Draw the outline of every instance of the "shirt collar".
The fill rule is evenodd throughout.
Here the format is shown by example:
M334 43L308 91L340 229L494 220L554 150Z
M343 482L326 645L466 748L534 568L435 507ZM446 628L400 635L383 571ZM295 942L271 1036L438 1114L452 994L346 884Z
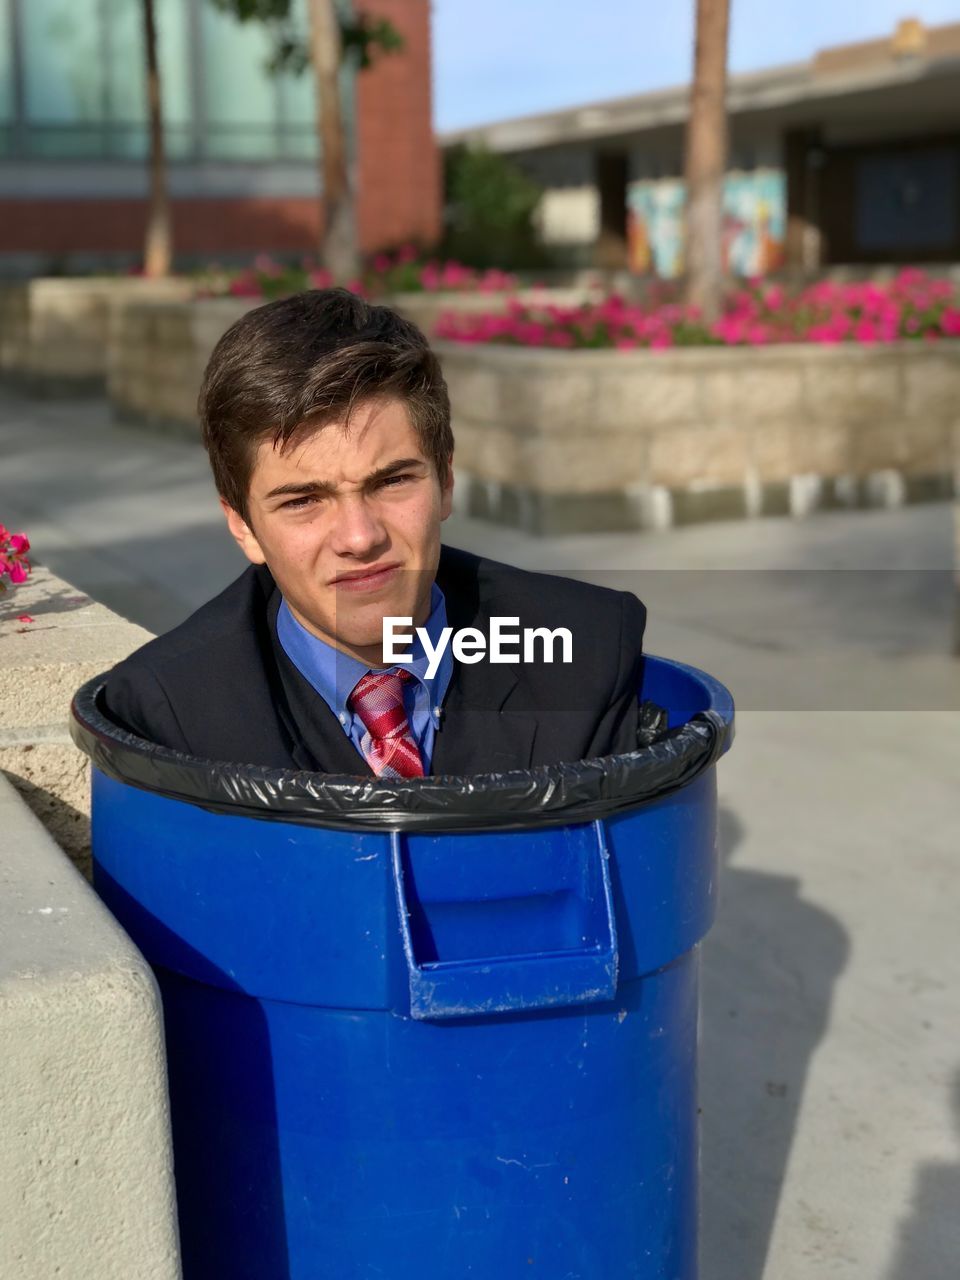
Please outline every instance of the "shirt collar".
M283 599L277 614L277 635L286 654L344 724L352 717L347 701L358 680L371 669L355 658L342 652L309 632L293 615ZM414 630L414 639L409 648L412 661L392 664L391 669L402 669L411 672L429 696L431 716L436 716L444 698L453 672L453 657L449 646L444 650L439 667L433 679L426 679L429 658L419 637ZM431 589L431 612L424 626L433 648L437 647L443 628L447 625L445 597L435 581Z

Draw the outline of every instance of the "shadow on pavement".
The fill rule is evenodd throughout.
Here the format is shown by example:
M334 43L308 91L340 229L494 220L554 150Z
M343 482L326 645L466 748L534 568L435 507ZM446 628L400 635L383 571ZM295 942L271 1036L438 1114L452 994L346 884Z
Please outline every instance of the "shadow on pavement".
M954 1078L952 1103L958 1152L955 1161L933 1160L920 1165L915 1174L909 1207L899 1225L899 1236L895 1255L885 1280L942 1280L957 1273L960 1257L960 1069Z
M38 553L50 570L114 612L158 635L176 626L202 604L215 596L242 572L247 563L228 534L222 521L114 540L94 539L75 546L46 546L38 539Z
M47 614L62 614L84 608L90 605L92 599L87 595L67 590L59 590L30 605L29 611L15 592L11 592L0 595L0 623L18 620L26 611L34 618Z
M701 1050L702 1192L701 1266L703 1280L763 1280L771 1236L812 1056L826 1030L834 986L850 955L849 936L837 918L802 899L802 880L729 865L745 831L735 812L720 810L720 849L723 866L718 919L703 948Z

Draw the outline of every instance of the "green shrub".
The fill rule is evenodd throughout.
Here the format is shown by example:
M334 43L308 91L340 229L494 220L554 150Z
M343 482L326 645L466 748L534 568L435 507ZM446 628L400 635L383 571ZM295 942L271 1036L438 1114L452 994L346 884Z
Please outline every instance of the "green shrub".
M525 175L516 164L499 154L483 148L471 148L461 144L450 148L444 156L445 212L446 231L441 249L442 255L478 268L500 267L506 270L543 267L550 264L550 256L539 242L533 217L543 193L541 187Z

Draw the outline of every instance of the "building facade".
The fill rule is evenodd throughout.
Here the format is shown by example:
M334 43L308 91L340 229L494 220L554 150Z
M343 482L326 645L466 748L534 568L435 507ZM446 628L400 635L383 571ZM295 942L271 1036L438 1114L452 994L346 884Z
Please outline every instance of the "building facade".
M915 20L904 20L890 37L824 50L809 61L729 79L729 166L724 185L724 257L730 272L746 276L763 275L787 266L813 271L836 264L943 263L960 260L960 24L927 29ZM539 216L542 238L574 263L630 267L634 272L669 278L682 273L683 155L689 90L682 87L499 123L444 136L440 143L473 142L509 155L546 189Z
M38 271L136 263L141 253L146 214L148 145L142 0L0 0L0 269ZM315 250L320 232L318 153L315 101L312 74L273 73L268 69L275 33L259 22L239 23L206 0L155 0L166 141L173 206L175 250L181 262L246 256L259 251L290 252ZM404 50L377 60L367 72L343 71L343 99L352 148L361 247L367 251L408 240L432 243L440 232L441 196L439 157L432 133L429 0L376 0L371 10L392 22L404 38ZM306 0L294 0L293 22L306 30ZM363 12L366 0L355 0L354 11Z

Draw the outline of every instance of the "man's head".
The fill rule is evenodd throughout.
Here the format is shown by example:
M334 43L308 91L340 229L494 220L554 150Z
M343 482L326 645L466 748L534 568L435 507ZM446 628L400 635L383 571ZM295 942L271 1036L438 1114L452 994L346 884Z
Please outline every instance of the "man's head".
M450 512L452 439L447 391L438 362L421 332L390 309L371 305L342 289L311 291L259 307L234 324L219 341L207 367L198 403L204 439L231 533L252 563L267 563L295 617L315 634L372 664L379 660L384 615L411 616L417 625L425 621L440 548L440 524Z

